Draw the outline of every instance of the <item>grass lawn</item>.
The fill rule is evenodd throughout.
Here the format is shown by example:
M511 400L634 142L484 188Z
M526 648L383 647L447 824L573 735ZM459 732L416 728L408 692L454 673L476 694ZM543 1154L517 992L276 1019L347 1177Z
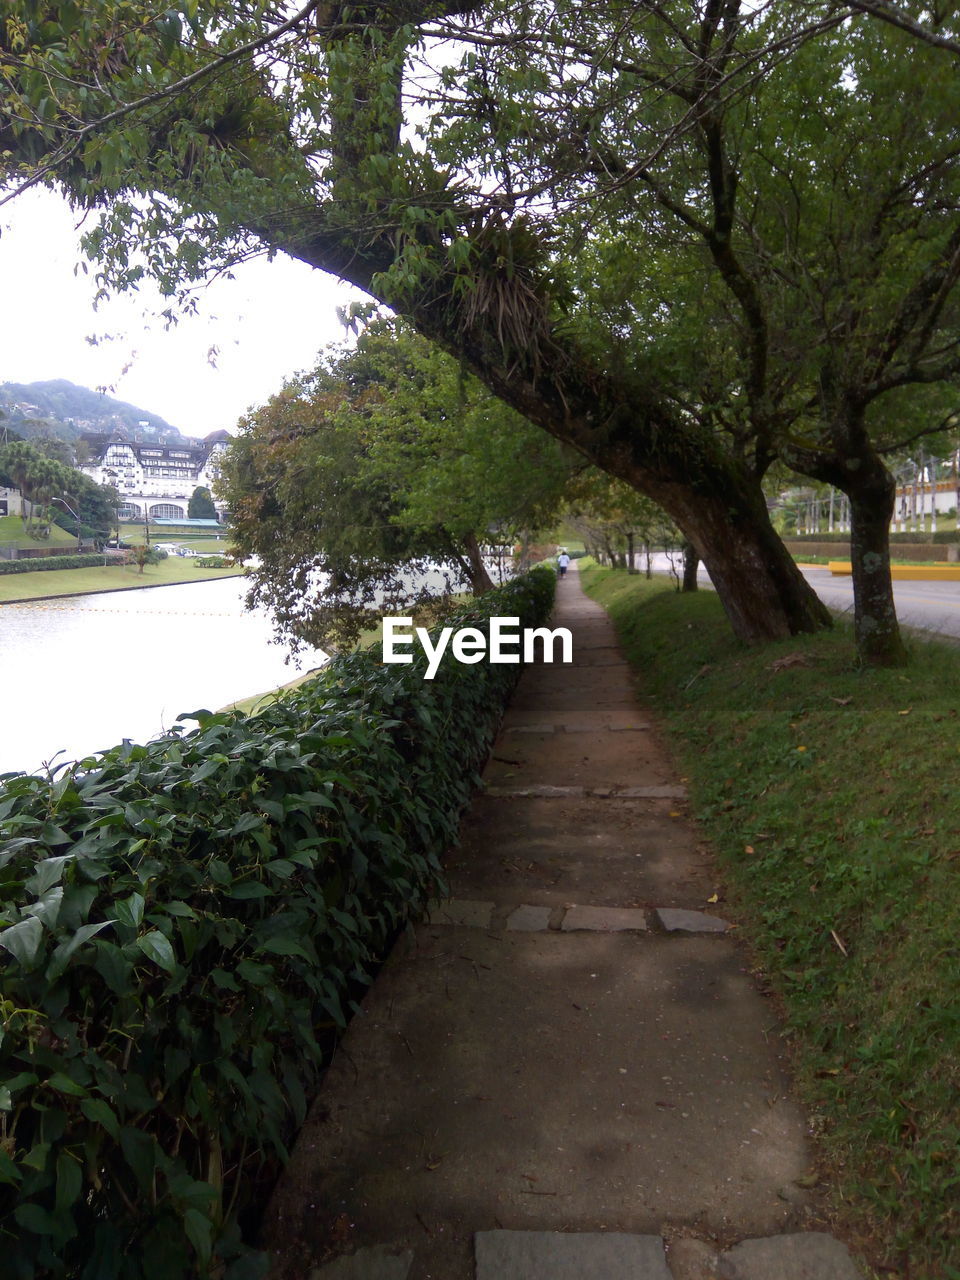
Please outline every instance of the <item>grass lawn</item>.
M202 554L220 554L231 542L231 536L224 530L220 536L191 534L182 536L163 530L157 530L151 524L150 533L151 545L171 543L195 550ZM144 525L121 525L120 539L131 546L142 545L145 540Z
M121 589L175 584L238 575L244 571L239 568L213 569L196 569L193 561L174 557L169 557L155 565L146 565L141 575L136 565L99 567L31 572L0 576L0 603L13 600L36 599L52 596L112 591Z
M821 1176L834 1190L838 1214L876 1263L912 1280L960 1277L960 823L956 782L960 756L960 652L953 646L911 639L912 666L900 671L859 670L848 628L748 650L735 642L713 591L681 595L665 584L594 567L583 571L584 587L609 610L638 679L641 697L650 702L689 781L691 810L721 858L723 914L735 919L752 948L760 980L781 1004L802 1095L819 1131L828 1163Z
M49 546L76 546L76 535L68 532L55 525L51 525L48 539L37 540L30 538L25 531L21 518L17 515L0 516L0 543L7 544L12 543L19 546L43 548Z

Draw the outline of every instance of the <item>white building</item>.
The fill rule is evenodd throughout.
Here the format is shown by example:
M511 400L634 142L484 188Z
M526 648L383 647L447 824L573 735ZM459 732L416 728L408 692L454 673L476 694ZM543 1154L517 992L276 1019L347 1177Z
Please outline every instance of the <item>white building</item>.
M189 501L196 487L206 487L213 495L214 484L220 472L220 462L231 436L227 431L217 431L200 441L171 444L132 442L105 435L87 435L83 437L90 451L90 460L80 469L97 483L115 486L121 498L120 519L144 519L187 519ZM226 509L224 504L214 498L218 519L222 520Z
M0 516L13 515L20 515L22 510L21 494L19 489L0 486Z

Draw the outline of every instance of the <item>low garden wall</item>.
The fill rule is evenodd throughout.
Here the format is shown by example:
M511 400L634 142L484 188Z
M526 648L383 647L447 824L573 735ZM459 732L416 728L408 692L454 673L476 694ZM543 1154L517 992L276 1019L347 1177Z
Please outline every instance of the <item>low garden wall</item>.
M921 543L906 541L902 535L891 535L890 543L891 557L904 560L941 561L946 562L952 559L953 546L957 541L957 533L951 530L942 541ZM838 559L850 559L850 540L847 534L832 538L816 537L784 540L785 545L792 555L801 557L805 555Z
M112 1280L197 1276L250 1280L264 1272L264 1260L243 1240L240 1224L282 1164L321 1075L331 1036L348 1022L353 1002L397 932L441 886L441 855L451 843L520 668L511 665L445 663L433 681L424 681L422 652L411 666L381 665L373 652L340 659L257 715L193 713L200 727L148 745L117 747L52 777L8 776L0 785L0 997L3 1007L0 1065L0 1222L4 1240L4 1274L13 1278L110 1276ZM553 602L554 572L540 569L488 595L452 622L485 630L491 615L517 616L524 627L543 623Z

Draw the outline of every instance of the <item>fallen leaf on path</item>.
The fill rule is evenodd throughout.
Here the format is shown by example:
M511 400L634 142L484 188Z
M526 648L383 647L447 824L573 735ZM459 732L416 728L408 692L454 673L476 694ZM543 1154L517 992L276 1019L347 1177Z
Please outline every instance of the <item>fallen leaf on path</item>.
M707 903L714 904L719 903L719 895L715 893L706 899Z

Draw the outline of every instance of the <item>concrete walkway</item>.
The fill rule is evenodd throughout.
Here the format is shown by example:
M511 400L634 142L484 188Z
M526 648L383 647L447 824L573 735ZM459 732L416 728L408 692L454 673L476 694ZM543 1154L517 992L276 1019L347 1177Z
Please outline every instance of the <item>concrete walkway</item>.
M812 1160L803 1114L790 1098L773 1010L753 987L736 931L711 902L716 887L710 863L684 815L685 790L634 699L633 681L604 612L585 597L574 572L559 584L555 622L574 631L574 664L532 666L524 674L449 867L451 895L392 955L343 1041L267 1216L275 1280L575 1280L857 1280L863 1273L819 1222L806 1183Z

